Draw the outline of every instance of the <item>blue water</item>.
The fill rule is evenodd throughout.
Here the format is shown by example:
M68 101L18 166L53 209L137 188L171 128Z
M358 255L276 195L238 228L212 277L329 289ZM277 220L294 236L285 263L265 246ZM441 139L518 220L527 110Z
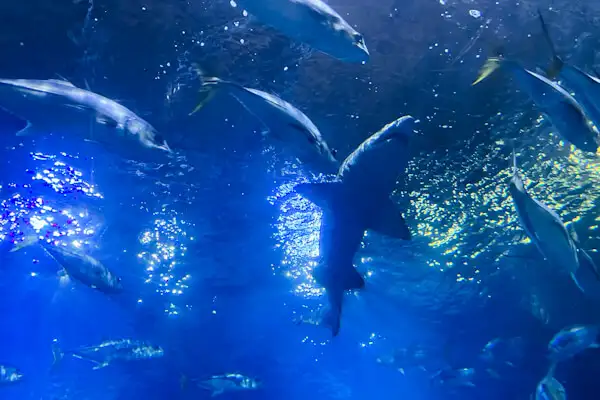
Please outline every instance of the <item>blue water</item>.
M566 146L507 77L500 75L478 88L469 86L489 53L498 45L530 67L547 64L549 54L537 23L536 8L546 10L557 44L571 62L592 71L597 64L600 7L594 1L566 2L418 0L369 2L354 0L328 2L364 34L372 56L365 65L344 63L313 50L242 14L225 1L131 1L95 0L59 3L40 0L0 5L0 78L65 79L119 101L153 124L167 139L177 155L160 163L125 159L112 149L80 140L72 131L93 127L65 126L63 131L35 137L16 137L25 122L8 113L0 112L0 365L17 367L25 376L21 382L0 386L0 399L211 399L211 392L194 383L224 373L238 373L261 381L260 389L220 394L221 399L528 399L548 370L546 347L553 335L567 325L598 323L598 301L583 295L561 276L548 273L545 262L524 238L506 188L510 172L510 140L517 139L521 148L520 163L532 192L575 226L582 242L596 262L600 165L596 159ZM401 189L392 196L404 211L414 239L403 243L368 233L354 263L368 277L366 290L346 296L340 335L332 339L329 329L314 324L327 300L310 275L318 252L320 209L292 192L295 183L330 179L256 139L262 126L231 98L217 97L193 117L188 115L201 99L196 69L281 95L311 117L331 146L344 158L369 135L401 115L411 114L420 120L414 153ZM96 258L124 279L125 293L110 296L59 276L60 266L37 245L10 253L15 243L32 234L48 237ZM125 338L148 341L164 348L165 357L111 365L96 371L88 361L69 358L53 367L52 345L56 340L67 350ZM554 376L565 386L569 399L598 399L599 351L592 348L559 365ZM475 368L471 387L440 384L431 378L442 369ZM501 341L490 359L481 350L494 338Z

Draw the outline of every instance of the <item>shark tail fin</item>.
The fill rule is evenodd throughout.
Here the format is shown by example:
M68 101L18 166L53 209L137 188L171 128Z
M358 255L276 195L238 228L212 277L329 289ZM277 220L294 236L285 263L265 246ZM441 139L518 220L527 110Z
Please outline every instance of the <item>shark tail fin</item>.
M64 353L61 349L57 341L52 342L52 347L53 361L52 368L56 368L60 363L64 357Z
M547 78L554 79L559 75L564 63L557 53L555 47L544 19L539 8L538 11L538 15L542 29L544 37L551 51L552 55L552 62L550 66L546 71Z
M330 328L332 332L332 336L334 337L338 335L340 330L341 324L341 304L337 307L330 305L323 317L322 324Z
M330 328L334 337L338 335L340 328L344 291L349 290L362 289L365 285L364 279L358 272L351 263L334 275L330 273L330 268L325 264L316 267L313 272L313 277L318 284L326 288L329 305L327 310L324 315L322 320L322 324Z
M481 69L480 68L479 74L476 80L472 84L473 87L487 78L500 68L502 64L503 58L499 56L494 56L488 58Z

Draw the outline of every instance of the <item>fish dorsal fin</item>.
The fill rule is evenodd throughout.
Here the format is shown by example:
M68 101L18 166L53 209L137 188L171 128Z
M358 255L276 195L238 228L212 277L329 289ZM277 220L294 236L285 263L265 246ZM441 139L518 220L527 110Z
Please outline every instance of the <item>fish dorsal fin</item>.
M556 79L564 65L564 63L556 51L555 46L553 42L549 33L548 28L543 17L540 9L538 7L538 16L542 29L543 35L551 51L552 55L552 63L546 72L546 76L550 79Z
M53 83L62 85L75 88L76 86L69 81L65 79L48 79L48 81Z

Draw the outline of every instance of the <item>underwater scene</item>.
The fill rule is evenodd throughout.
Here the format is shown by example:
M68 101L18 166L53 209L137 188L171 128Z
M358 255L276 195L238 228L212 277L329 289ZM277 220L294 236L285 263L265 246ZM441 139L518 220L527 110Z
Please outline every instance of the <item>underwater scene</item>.
M0 400L263 399L347 399L598 400L600 396L600 57L600 3L594 1L466 0L61 0L0 2L0 231Z

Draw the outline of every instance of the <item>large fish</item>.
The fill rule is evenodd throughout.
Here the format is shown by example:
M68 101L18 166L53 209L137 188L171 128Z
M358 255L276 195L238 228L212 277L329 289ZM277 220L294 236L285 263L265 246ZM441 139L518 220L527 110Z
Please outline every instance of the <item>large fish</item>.
M475 386L473 380L476 374L476 370L473 368L465 368L455 369L448 367L439 371L431 377L432 382L436 382L439 384L452 386L457 387L467 387L474 388Z
M93 370L96 370L107 366L114 362L145 360L163 357L165 351L159 346L152 345L142 341L126 339L107 341L95 346L84 347L68 351L62 351L55 340L53 344L52 349L54 360L54 366L61 362L65 355L69 355L75 358L88 361L94 364Z
M598 338L600 331L600 327L593 325L579 325L570 327L563 329L553 336L548 345L549 358L554 362L561 362L569 359L583 351L590 348L598 348Z
M120 278L99 261L92 257L82 253L71 251L56 245L51 245L42 241L40 244L44 250L62 269L61 273L66 277L75 279L89 287L107 294L121 293L123 288ZM10 252L16 251L33 244L38 243L38 238L34 236L30 236L25 238L22 242L16 245Z
M305 114L289 103L274 95L255 89L244 87L236 83L213 77L202 77L202 86L207 89L207 98L198 105L192 114L196 112L213 98L215 91L223 91L238 101L263 127L263 135L268 138L276 139L284 144L287 150L301 161L325 167L326 169L337 168L339 164L335 157L335 153L328 146L317 127Z
M305 43L318 50L343 61L352 62L366 62L369 58L369 52L365 43L363 36L359 33L334 10L322 0L238 0L238 4L263 23L273 27L292 39Z
M387 125L367 139L345 159L338 172L336 182L299 184L294 190L323 209L320 237L320 265L314 270L313 275L317 283L326 289L330 308L323 322L331 327L334 336L339 333L344 291L364 288L364 278L354 269L353 260L366 230L370 229L391 237L407 240L411 238L410 232L401 214L389 196L396 186L397 178L406 168L409 160L408 143L414 129L414 117L404 116Z
M509 190L521 225L523 229L545 259L560 270L573 276L579 267L578 251L575 243L571 235L558 215L544 204L531 196L526 190L518 172L516 157L513 149L513 175L509 184Z
M209 379L199 382L198 381L198 386L204 389L211 391L211 398L228 392L254 390L259 389L262 385L260 381L237 373L231 373L229 374L217 375L213 376Z
M169 152L171 151L165 140L149 123L124 106L104 96L75 86L70 82L59 80L0 79L0 108L27 122L26 126L16 135L47 135L51 133L80 136L87 140L107 146L112 150L117 150L121 147L135 146Z
M541 75L526 69L516 62L499 57L490 57L480 71L479 77L472 83L475 85L484 80L500 67L509 72L517 83L520 89L527 93L536 106L549 120L562 138L584 152L596 153L600 144L600 138L597 131L593 126L584 110L574 97L556 83Z
M563 61L556 51L547 27L540 11L538 10L539 18L542 26L543 32L551 50L553 58L553 62L548 71L548 76L551 78L559 77L564 85L573 91L578 102L585 111L588 117L597 129L600 129L600 79L590 75L578 68Z

